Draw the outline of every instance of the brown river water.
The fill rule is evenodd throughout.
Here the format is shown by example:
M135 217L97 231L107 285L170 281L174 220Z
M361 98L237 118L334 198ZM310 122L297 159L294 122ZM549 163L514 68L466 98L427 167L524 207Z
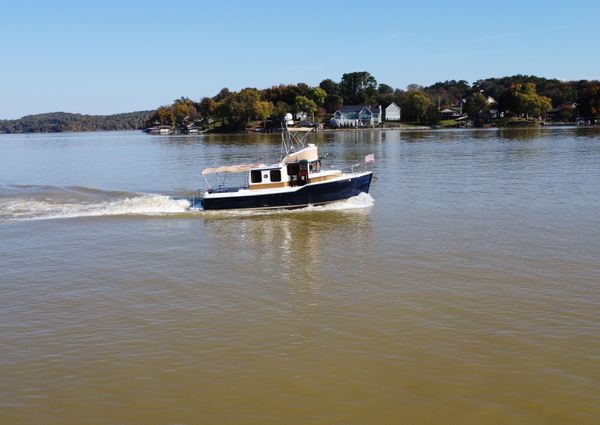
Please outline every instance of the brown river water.
M206 166L254 161L259 156L280 153L277 135L150 136L133 132L0 136L0 424L600 424L600 129L547 128L526 130L400 132L386 131L323 133L314 136L326 165L347 168L373 152L375 177L370 194L325 207L269 212L186 212L186 196L201 185L200 170Z

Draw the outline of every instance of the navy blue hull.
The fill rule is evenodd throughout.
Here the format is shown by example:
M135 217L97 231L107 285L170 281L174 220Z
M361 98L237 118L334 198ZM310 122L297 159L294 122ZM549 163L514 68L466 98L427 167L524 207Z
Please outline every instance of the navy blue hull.
M204 198L202 202L204 210L236 209L261 208L292 208L303 207L309 205L317 205L345 199L355 196L361 193L368 193L372 177L372 173L368 173L360 176L336 181L309 185L304 186L295 191L291 192L257 195L222 197L224 198Z

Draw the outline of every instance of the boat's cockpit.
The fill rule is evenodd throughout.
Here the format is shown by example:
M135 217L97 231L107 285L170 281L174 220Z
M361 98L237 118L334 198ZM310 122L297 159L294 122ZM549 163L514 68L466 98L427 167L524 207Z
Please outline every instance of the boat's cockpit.
M254 169L249 172L249 189L259 189L290 186L302 186L310 182L312 176L321 172L321 162L319 158L311 161L304 159L298 161L286 163L259 169Z

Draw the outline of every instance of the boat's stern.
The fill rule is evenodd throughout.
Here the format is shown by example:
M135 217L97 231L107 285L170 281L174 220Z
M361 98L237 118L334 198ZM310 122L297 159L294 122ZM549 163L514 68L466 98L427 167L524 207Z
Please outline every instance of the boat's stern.
M187 210L194 211L204 210L203 204L203 200L202 196L199 196L195 197L189 198L190 205Z

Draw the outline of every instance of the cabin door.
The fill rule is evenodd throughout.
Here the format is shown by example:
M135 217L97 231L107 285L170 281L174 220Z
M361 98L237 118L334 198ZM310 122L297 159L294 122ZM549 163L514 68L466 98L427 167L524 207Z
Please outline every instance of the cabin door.
M308 161L304 160L301 160L298 165L299 165L299 185L304 185L308 183L309 182L308 177L309 172L308 165Z
M305 160L299 161L301 162L287 164L287 169L288 175L290 179L289 186L303 186L309 182L308 175L308 162Z
M299 183L299 164L297 163L289 163L291 164L287 164L287 173L289 177L289 185L292 186L297 186Z

